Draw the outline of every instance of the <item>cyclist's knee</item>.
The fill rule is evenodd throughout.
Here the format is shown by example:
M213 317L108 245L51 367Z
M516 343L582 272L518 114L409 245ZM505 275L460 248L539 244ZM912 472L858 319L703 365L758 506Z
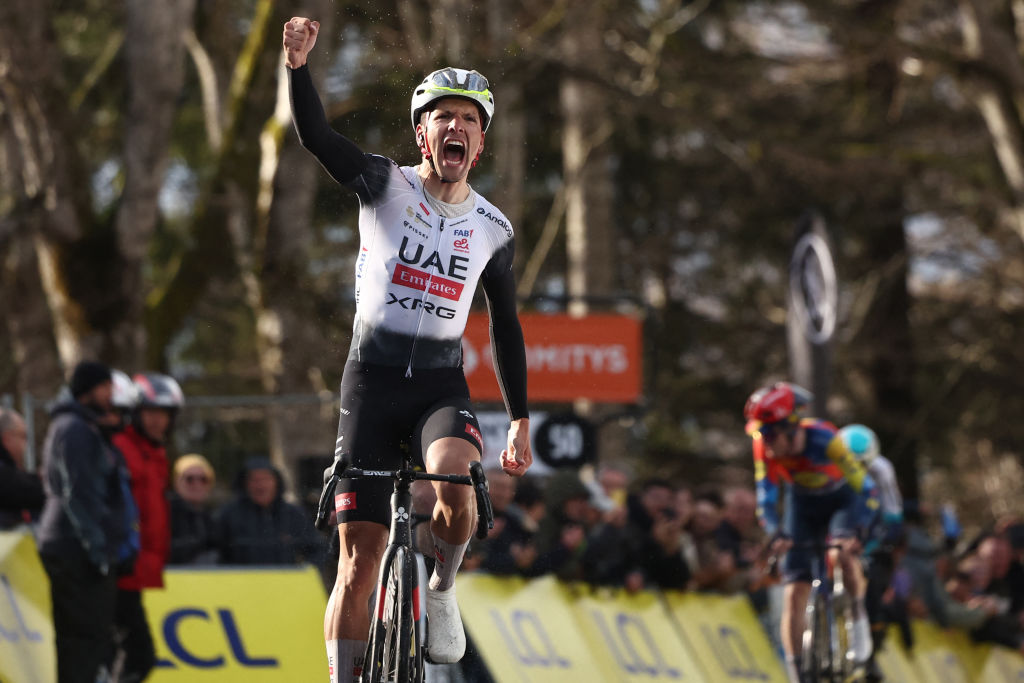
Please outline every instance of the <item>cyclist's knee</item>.
M474 446L464 439L453 437L446 437L435 440L428 446L425 456L425 464L428 471L433 473L456 474L468 474L470 461L480 460L480 454ZM454 488L468 488L460 486L454 486Z

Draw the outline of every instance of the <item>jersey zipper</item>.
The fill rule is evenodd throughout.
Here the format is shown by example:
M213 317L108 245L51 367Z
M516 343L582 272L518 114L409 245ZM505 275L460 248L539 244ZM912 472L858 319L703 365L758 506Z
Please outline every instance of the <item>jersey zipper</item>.
M411 377L416 348L423 320L426 310L425 306L427 299L431 292L431 285L433 277L433 273L429 272L416 329L410 351L410 355L405 375L406 379ZM437 238L435 244L435 252L439 255L445 220L444 216L439 215L439 221Z

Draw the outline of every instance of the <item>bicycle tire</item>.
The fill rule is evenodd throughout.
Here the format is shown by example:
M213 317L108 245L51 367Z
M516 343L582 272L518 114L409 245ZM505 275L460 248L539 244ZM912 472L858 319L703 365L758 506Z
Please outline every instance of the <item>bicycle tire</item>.
M378 598L373 630L368 648L369 659L365 665L363 683L422 683L424 676L422 653L419 643L418 626L414 618L413 595L415 563L408 549L398 545L385 555L385 563L381 572L381 583L382 597Z
M853 656L851 639L853 626L852 619L852 608L849 592L846 590L841 567L836 566L834 570L832 605L832 615L830 631L833 679L835 683L845 683L853 672Z
M800 666L800 673L802 680L808 683L832 683L832 672L830 656L829 629L829 598L820 582L815 582L807 602L805 629L803 633Z

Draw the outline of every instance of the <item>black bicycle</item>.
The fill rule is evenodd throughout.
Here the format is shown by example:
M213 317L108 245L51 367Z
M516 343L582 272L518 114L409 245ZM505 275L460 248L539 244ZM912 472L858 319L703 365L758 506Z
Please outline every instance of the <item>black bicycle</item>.
M844 584L842 565L829 551L834 550L843 551L839 544L819 541L807 545L816 554L812 568L815 576L805 611L805 628L803 633L800 666L801 679L809 683L845 683L854 674L854 655L851 636L853 627L852 600Z
M427 575L423 557L413 547L413 514L410 487L413 481L427 480L472 486L475 492L478 520L476 536L483 539L493 526L493 513L482 465L475 461L470 463L469 475L433 474L414 469L410 458L406 458L401 469L378 471L352 468L344 458L338 460L326 482L318 506L316 527L322 531L326 528L333 502L335 486L342 479L373 478L394 480L394 488L391 498L392 515L389 539L382 558L368 641L360 683L422 683L425 677L424 654L426 639L426 603Z

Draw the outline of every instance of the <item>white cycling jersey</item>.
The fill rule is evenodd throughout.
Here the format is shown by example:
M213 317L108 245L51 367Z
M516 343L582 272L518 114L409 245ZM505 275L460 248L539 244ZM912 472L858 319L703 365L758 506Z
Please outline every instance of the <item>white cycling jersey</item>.
M461 363L461 340L476 287L487 268L495 278L510 270L513 252L513 231L505 215L480 195L471 191L472 210L458 218L446 218L433 209L414 167L400 167L387 158L371 156L368 169L356 180L345 183L356 191L361 201L359 224L360 250L356 265L355 291L357 304L350 358L360 361L421 368L456 367Z
M898 487L894 468L890 460L881 455L877 455L867 467L869 473L877 485L881 510L883 514L895 517L902 517L903 506L902 497Z
M386 157L363 153L356 144L330 127L306 66L288 70L293 118L302 145L311 151L334 179L355 192L360 201L360 249L356 264L356 313L349 359L369 364L402 367L410 378L415 369L460 368L462 363L461 340L478 281L483 287L488 303L495 370L511 420L527 417L525 344L517 313L515 280L513 275L514 233L506 217L484 198L471 190L472 209L449 219L437 214L414 167L400 167Z

